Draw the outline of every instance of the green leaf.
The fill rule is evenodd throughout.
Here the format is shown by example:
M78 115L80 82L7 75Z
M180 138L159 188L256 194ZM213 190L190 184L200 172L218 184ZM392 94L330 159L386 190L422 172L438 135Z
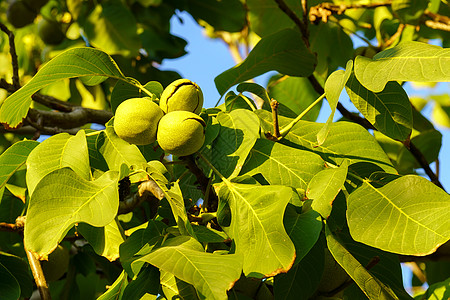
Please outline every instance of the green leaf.
M27 161L27 172L26 177L27 185L30 195L32 195L36 186L42 179L46 175L55 170L66 167L70 167L76 174L85 180L89 180L91 175L90 176L89 156L86 138L84 131L80 130L75 136L71 136L67 133L63 133L52 136L41 143L29 154Z
M35 141L31 140L23 140L25 141L20 141L14 144L10 147L5 150L0 156L0 189L3 188L14 173L25 164L27 158L30 153L39 143Z
M118 209L118 172L108 171L95 181L87 181L68 168L62 168L54 171L47 175L40 181L31 197L27 214L27 220L24 232L24 242L27 249L36 253L41 257L45 257L55 249L57 245L74 224L84 222L97 227L105 226L113 221Z
M361 243L356 242L352 239L347 231L338 231L337 236L341 245L345 247L363 266L368 266L369 264L372 266L369 271L372 275L378 278L382 282L393 290L399 299L411 299L411 297L405 290L403 285L402 272L399 256L393 253L385 252L379 249L374 248ZM378 263L374 264L374 258L378 257L379 259Z
M19 299L21 292L20 286L16 278L9 271L4 265L0 263L0 289L2 292L2 299L9 300L15 300Z
M251 29L257 34L262 37L275 33L283 29L294 26L295 24L278 6L276 2L272 0L247 0L246 3L248 10L248 16ZM301 3L295 0L288 0L284 1L299 18L302 19L302 8Z
M99 151L103 156L107 163L110 170L120 170L121 165L125 164L129 167L133 166L142 167L147 163L146 159L143 156L139 149L136 145L132 145L118 137L114 130L112 122L111 121L106 124L106 128L100 134L97 139L97 147Z
M316 211L320 213L322 217L326 219L331 215L332 205L339 192L343 186L347 176L348 167L345 164L337 168L332 168L323 170L317 173L311 180L308 185L308 188L306 194L308 198L313 200L312 203L312 208Z
M124 270L122 272L113 284L109 287L107 291L97 298L97 300L118 300L122 299L122 298L124 291L128 284L128 279L127 275Z
M16 92L11 95L1 103L0 112L0 122L8 124L9 127L14 128L18 126L26 116L31 103L31 95L44 87L62 79L78 77L84 78L84 83L94 85L104 81L107 77L124 80L126 79L116 64L108 54L99 50L92 48L76 48L68 50L57 56L44 65L29 82Z
M402 23L416 25L423 14L428 5L429 1L417 0L394 0L391 5L393 12L398 16Z
M322 229L322 221L319 214L312 209L300 214L297 213L295 208L291 205L287 207L284 217L284 223L287 233L291 239L295 246L296 256L294 265L300 262L316 243Z
M198 293L192 285L185 282L177 278L172 274L168 272L161 271L161 276L160 281L162 290L167 299L174 299L195 300L199 299Z
M305 121L299 121L291 130L282 141L286 145L300 149L311 151L321 156L324 160L340 166L345 159L349 159L349 165L359 162L369 162L377 165L385 171L389 173L395 173L397 172L393 166L385 153L371 134L361 126L354 123L346 122L338 122L330 124L330 131L327 140L320 146L316 147L316 138L318 131L322 129L323 124ZM271 126L272 122L272 118L269 112L259 110L257 113L261 120L262 125ZM280 126L285 126L292 120L284 117L279 117Z
M320 239L301 261L287 272L284 274L279 274L274 277L274 293L275 299L283 299L288 300L292 299L305 300L309 299L316 291L317 287L318 287L322 277L324 266L324 253L323 249L324 245L323 239Z
M424 295L422 295L417 299L435 300L448 299L450 296L450 278L448 278L448 279L442 282L431 285L427 290Z
M294 112L297 116L301 113L320 96L315 90L307 78L301 77L296 77L282 76L281 78L273 77L270 81L267 87L271 98L284 105ZM303 120L314 121L318 118L321 105L317 105L303 117Z
M410 136L413 125L413 118L411 105L408 97L401 85L396 82L391 82L387 83L383 91L376 93L367 89L358 82L353 74L347 83L346 90L352 102L371 124L382 133L396 140L404 141Z
M81 234L89 243L97 254L102 256L106 258L111 262L116 260L119 256L119 247L124 241L124 237L122 233L117 220L113 220L112 222L103 227L94 227L85 223L80 223L77 227L77 229Z
M285 186L274 185L264 186L234 183L227 180L218 186L219 206L225 204L229 205L231 212L231 222L229 227L221 226L224 230L233 240L236 246L235 253L244 256L243 272L246 276L255 277L272 276L290 269L295 259L295 247L284 229L283 220L284 212L287 204L294 195L293 189Z
M302 150L290 147L264 139L258 139L251 151L249 156L243 167L241 173L252 176L261 173L268 182L272 185L285 185L297 188L306 189L309 181L313 178L314 174L324 169L324 160L318 155L309 151Z
M226 178L237 176L239 173L245 160L254 144L259 136L259 119L253 112L242 109L238 109L230 112L229 113L221 112L216 116L220 124L220 129L219 134L213 142L211 152L211 162L221 173Z
M159 275L160 277L160 270L151 265L147 265L142 268L136 279L135 277L127 286L125 290L123 295L123 299L130 300L137 300L148 299L146 300L155 299L160 299L156 297L159 293L160 287Z
M374 56L373 60L365 57L359 56L355 59L355 64L354 68L356 77L361 84L366 88L374 92L381 92L388 81L407 81L430 82L443 82L450 81L450 69L447 67L450 63L450 49L419 42L411 41L402 43L395 47L383 51Z
M148 177L155 182L163 192L165 197L169 203L174 217L179 227L180 233L187 235L194 235L191 225L188 219L183 197L181 190L179 186L178 182L172 182L170 190L167 186L169 183L165 176L161 172L161 170L167 172L165 166L159 161L150 161L146 170Z
M386 251L408 255L426 255L434 252L436 248L450 239L450 196L444 191L422 177L414 175L406 175L390 182L381 188L375 188L369 181L365 180L362 186L351 193L347 200L348 209L347 214L348 225L352 236L355 240Z
M323 144L329 132L329 126L333 119L339 99L341 93L350 77L353 67L353 63L350 59L347 64L345 72L344 70L338 70L332 73L326 80L324 88L327 100L331 109L331 113L325 124L322 128L317 135L317 141L319 146Z
M204 252L203 248L200 243L193 238L185 236L180 236L169 239L159 248L147 255L137 261L150 263L164 271L172 274L182 280L193 285L201 295L207 299L227 299L226 292L241 275L242 267L242 258L239 254L220 255Z
M105 50L112 55L115 54L120 54L126 57L136 56L141 45L137 30L136 21L130 10L120 0L112 0L97 5L84 24L84 30L89 42L97 48Z
M326 237L329 250L334 258L355 282L369 299L398 299L398 298L391 289L380 281L364 268L340 242L331 232L327 226L325 226Z
M33 280L29 272L29 264L23 259L17 256L12 255L7 253L0 252L0 265L3 265L17 281L20 287L20 297L31 297L33 290ZM3 293L4 290L1 286L0 289Z
M316 58L306 47L302 40L300 33L292 29L285 29L276 33L263 38L257 44L242 63L222 73L215 78L216 87L221 96L230 88L236 84L253 78L270 71L274 70L286 75L295 76L309 76L314 70L316 63Z
M229 0L225 1L215 0L190 0L188 3L188 10L194 18L204 20L213 27L215 31L240 32L246 24L246 12L242 3L238 0Z
M255 83L251 82L246 82L239 84L236 89L239 93L248 92L252 93L260 98L266 103L270 103L270 99L268 94L265 88Z

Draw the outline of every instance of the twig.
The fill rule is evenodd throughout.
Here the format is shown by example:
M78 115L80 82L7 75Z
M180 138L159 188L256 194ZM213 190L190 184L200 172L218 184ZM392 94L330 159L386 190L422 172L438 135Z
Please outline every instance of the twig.
M423 154L420 151L413 143L409 142L403 142L403 145L406 147L419 163L434 184L441 188L445 191L444 187L443 187L435 173L431 170L427 161Z
M424 13L424 15L430 18L432 20L427 20L423 23L427 26L433 29L437 29L445 31L450 31L450 17L445 16L434 13L426 9Z
M13 32L8 29L4 24L0 22L0 28L3 32L7 34L9 39L10 53L12 61L13 73L12 77L13 87L17 90L20 88L18 60L16 51Z
M384 41L384 45L382 45L382 48L387 48L395 42L400 36L404 30L405 28L405 24L401 23L400 23L396 32L385 42Z
M36 284L42 300L51 300L51 298L47 283L39 260L36 258L32 252L26 249L25 249L31 270Z
M17 224L8 223L4 222L0 222L0 231L14 232L23 231L23 227L18 227Z
M300 30L303 40L305 44L308 48L310 47L309 40L309 34L307 29L307 25L296 15L294 11L292 11L289 7L284 1L285 0L275 0L281 10L295 23Z
M277 139L281 136L279 128L278 117L278 104L279 104L276 100L272 99L271 98L270 106L271 106L273 122L273 127L274 137Z
M327 2L320 4L310 8L309 15L309 20L314 23L320 22L318 21L321 20L325 23L327 22L329 17L334 14L340 15L348 9L369 8L374 8L382 6L390 6L393 2L390 0L386 0L385 2L364 4L355 3L351 4L335 4Z
M199 168L194 159L193 154L188 156L180 157L180 160L186 162L188 169L193 173L196 178L202 192L208 199L206 210L208 212L213 212L217 211L218 205L218 198L213 189L207 187L210 183L209 178L204 175L203 171Z

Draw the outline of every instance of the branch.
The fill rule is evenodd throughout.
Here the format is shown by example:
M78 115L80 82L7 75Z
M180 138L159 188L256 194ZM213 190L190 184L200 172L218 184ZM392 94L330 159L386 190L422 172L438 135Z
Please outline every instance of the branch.
M427 20L425 21L425 25L433 29L437 29L445 31L450 31L450 18L446 16L440 15L432 12L427 9L426 9L424 13L424 15L430 18L432 20Z
M194 159L193 154L188 156L180 157L180 161L181 160L187 163L187 167L196 177L197 181L200 186L200 188L203 193L208 200L206 204L206 208L207 212L213 212L217 211L218 205L218 198L216 194L213 189L209 187L210 183L209 178L204 175L203 171L199 168Z
M38 110L30 108L27 117L28 123L37 129L41 130L46 127L60 129L70 129L82 126L89 123L93 123L104 124L110 120L113 115L112 112L81 107L82 106L74 106L71 112L47 111Z
M275 0L281 10L295 23L300 30L303 40L305 44L308 48L310 47L309 40L309 35L306 23L305 23L296 15L294 11L292 11L289 7L284 1L285 0ZM303 3L304 0L302 0Z
M441 188L445 191L437 176L431 169L423 154L414 144L409 141L407 143L403 143L404 145L411 153L419 163L434 184ZM368 120L350 112L340 103L338 102L337 108L342 115L344 117L362 126L367 129L377 130ZM323 88L313 75L307 77L317 93L325 93Z
M336 4L325 2L310 8L309 15L309 20L313 23L317 23L320 19L325 23L327 22L329 17L334 14L340 15L348 9L369 8L374 8L382 6L390 6L393 2L390 0L386 0L385 2L364 4L352 3L354 4Z
M13 86L16 90L20 88L19 75L19 71L18 60L15 47L14 36L13 32L8 29L4 24L0 22L0 28L3 32L7 34L9 39L10 52L12 61L13 73L12 78Z

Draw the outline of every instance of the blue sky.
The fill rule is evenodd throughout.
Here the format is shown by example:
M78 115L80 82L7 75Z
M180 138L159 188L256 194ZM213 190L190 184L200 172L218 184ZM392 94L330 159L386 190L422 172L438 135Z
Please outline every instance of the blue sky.
M182 12L177 15L184 21L181 23L178 17L173 17L171 21L171 28L172 34L184 38L188 43L186 50L189 54L177 59L164 60L161 69L166 70L175 70L183 76L199 84L205 96L205 100L204 107L213 107L220 97L214 85L214 78L221 73L235 65L227 46L223 41L208 38L203 34L202 29L188 13ZM450 192L450 157L444 153L450 153L450 129L436 127L443 135L440 156L440 180L446 190ZM409 96L414 96L418 95L423 96L430 92L441 93L445 90L450 93L450 83L438 84L438 90L421 89L415 91L410 84L405 85L405 89ZM349 111L356 111L345 92L341 94L341 102ZM322 109L318 121L325 122L330 112L329 106L325 104ZM272 74L264 74L256 79L256 82L264 86ZM427 117L431 112L431 105L427 105L424 110ZM354 43L358 47L359 40L355 38ZM336 113L335 120L341 117L339 113ZM434 163L431 165L434 170Z

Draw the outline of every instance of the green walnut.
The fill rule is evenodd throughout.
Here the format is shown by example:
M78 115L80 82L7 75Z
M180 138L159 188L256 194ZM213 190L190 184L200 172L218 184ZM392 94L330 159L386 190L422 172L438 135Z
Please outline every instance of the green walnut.
M21 28L32 23L37 15L35 12L28 8L28 7L23 1L19 0L13 0L9 5L6 13L8 22L16 28Z
M41 39L45 44L50 45L57 45L61 43L65 38L65 34L63 33L62 28L60 23L54 21L50 21L45 19L41 19L38 24L37 27L38 34Z
M157 127L160 120L164 114L158 105L148 98L131 98L121 103L116 109L114 121L114 129L117 135L122 139L132 144L139 145L144 145L152 143L156 140Z
M202 108L204 99L203 98L203 94L199 86L195 83L187 79L180 79L173 82L168 86L164 90L161 96L160 101L160 106L162 110L166 113L173 111L187 111L199 114Z
M58 245L56 249L48 256L48 260L41 261L41 266L44 273L45 279L49 282L57 281L59 279L65 274L68 269L69 262L70 256L68 250L60 245Z
M158 124L157 139L160 147L166 152L176 156L184 156L192 154L198 151L203 145L205 138L205 131L204 129L206 125L202 118L194 113L186 111L172 111L163 116Z

